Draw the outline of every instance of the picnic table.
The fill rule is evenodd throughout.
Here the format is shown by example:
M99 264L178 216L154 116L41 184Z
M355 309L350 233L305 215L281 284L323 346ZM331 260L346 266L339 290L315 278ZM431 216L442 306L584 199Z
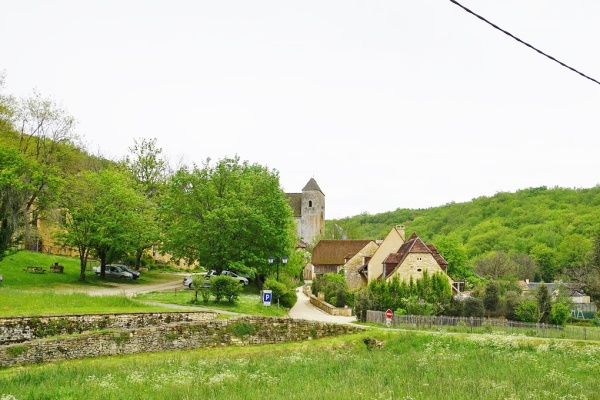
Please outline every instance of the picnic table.
M33 273L45 273L45 269L43 267L35 266L27 266L27 267L23 269L23 271Z

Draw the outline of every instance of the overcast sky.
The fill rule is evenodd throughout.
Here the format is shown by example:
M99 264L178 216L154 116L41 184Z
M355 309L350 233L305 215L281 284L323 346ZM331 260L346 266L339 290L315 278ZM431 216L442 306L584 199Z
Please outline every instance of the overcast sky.
M326 219L407 208L425 208L537 186L589 188L600 183L600 86L565 68L499 32L447 0L407 1L306 0L130 1L3 0L2 5L0 67L6 74L5 91L18 97L30 96L34 88L63 105L78 121L77 132L82 135L89 151L115 159L123 157L137 137L155 138L174 165L181 160L189 163L234 156L278 170L283 190L298 193L312 176L326 195ZM600 81L600 0L462 0L462 4L539 49Z

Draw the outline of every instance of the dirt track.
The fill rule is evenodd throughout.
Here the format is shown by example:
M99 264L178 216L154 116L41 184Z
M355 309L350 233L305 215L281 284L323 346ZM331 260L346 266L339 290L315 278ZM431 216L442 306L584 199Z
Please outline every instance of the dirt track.
M107 282L110 287L101 287L103 288L94 287L82 289L76 289L69 292L79 292L86 293L92 296L117 295L123 294L129 297L137 294L158 291L165 291L179 289L184 289L182 282L183 277L174 281L159 284L143 285L132 285L131 283Z

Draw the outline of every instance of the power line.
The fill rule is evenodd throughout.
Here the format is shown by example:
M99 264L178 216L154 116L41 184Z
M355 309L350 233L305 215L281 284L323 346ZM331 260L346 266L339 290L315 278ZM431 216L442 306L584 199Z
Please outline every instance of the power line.
M471 14L512 38L530 48L550 59L580 75L600 85L599 81L573 68L540 50L526 42L520 39L509 32L503 29L467 8L454 0L449 1L460 7L467 12Z

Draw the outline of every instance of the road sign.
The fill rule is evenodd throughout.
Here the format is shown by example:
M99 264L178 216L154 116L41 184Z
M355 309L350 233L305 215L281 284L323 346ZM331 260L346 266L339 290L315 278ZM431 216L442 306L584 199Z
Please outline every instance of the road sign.
M264 290L262 291L262 295L263 305L265 306L269 306L271 305L272 297L272 290Z
M386 312L386 317L387 319L391 319L393 316L393 311L390 309L389 308Z

